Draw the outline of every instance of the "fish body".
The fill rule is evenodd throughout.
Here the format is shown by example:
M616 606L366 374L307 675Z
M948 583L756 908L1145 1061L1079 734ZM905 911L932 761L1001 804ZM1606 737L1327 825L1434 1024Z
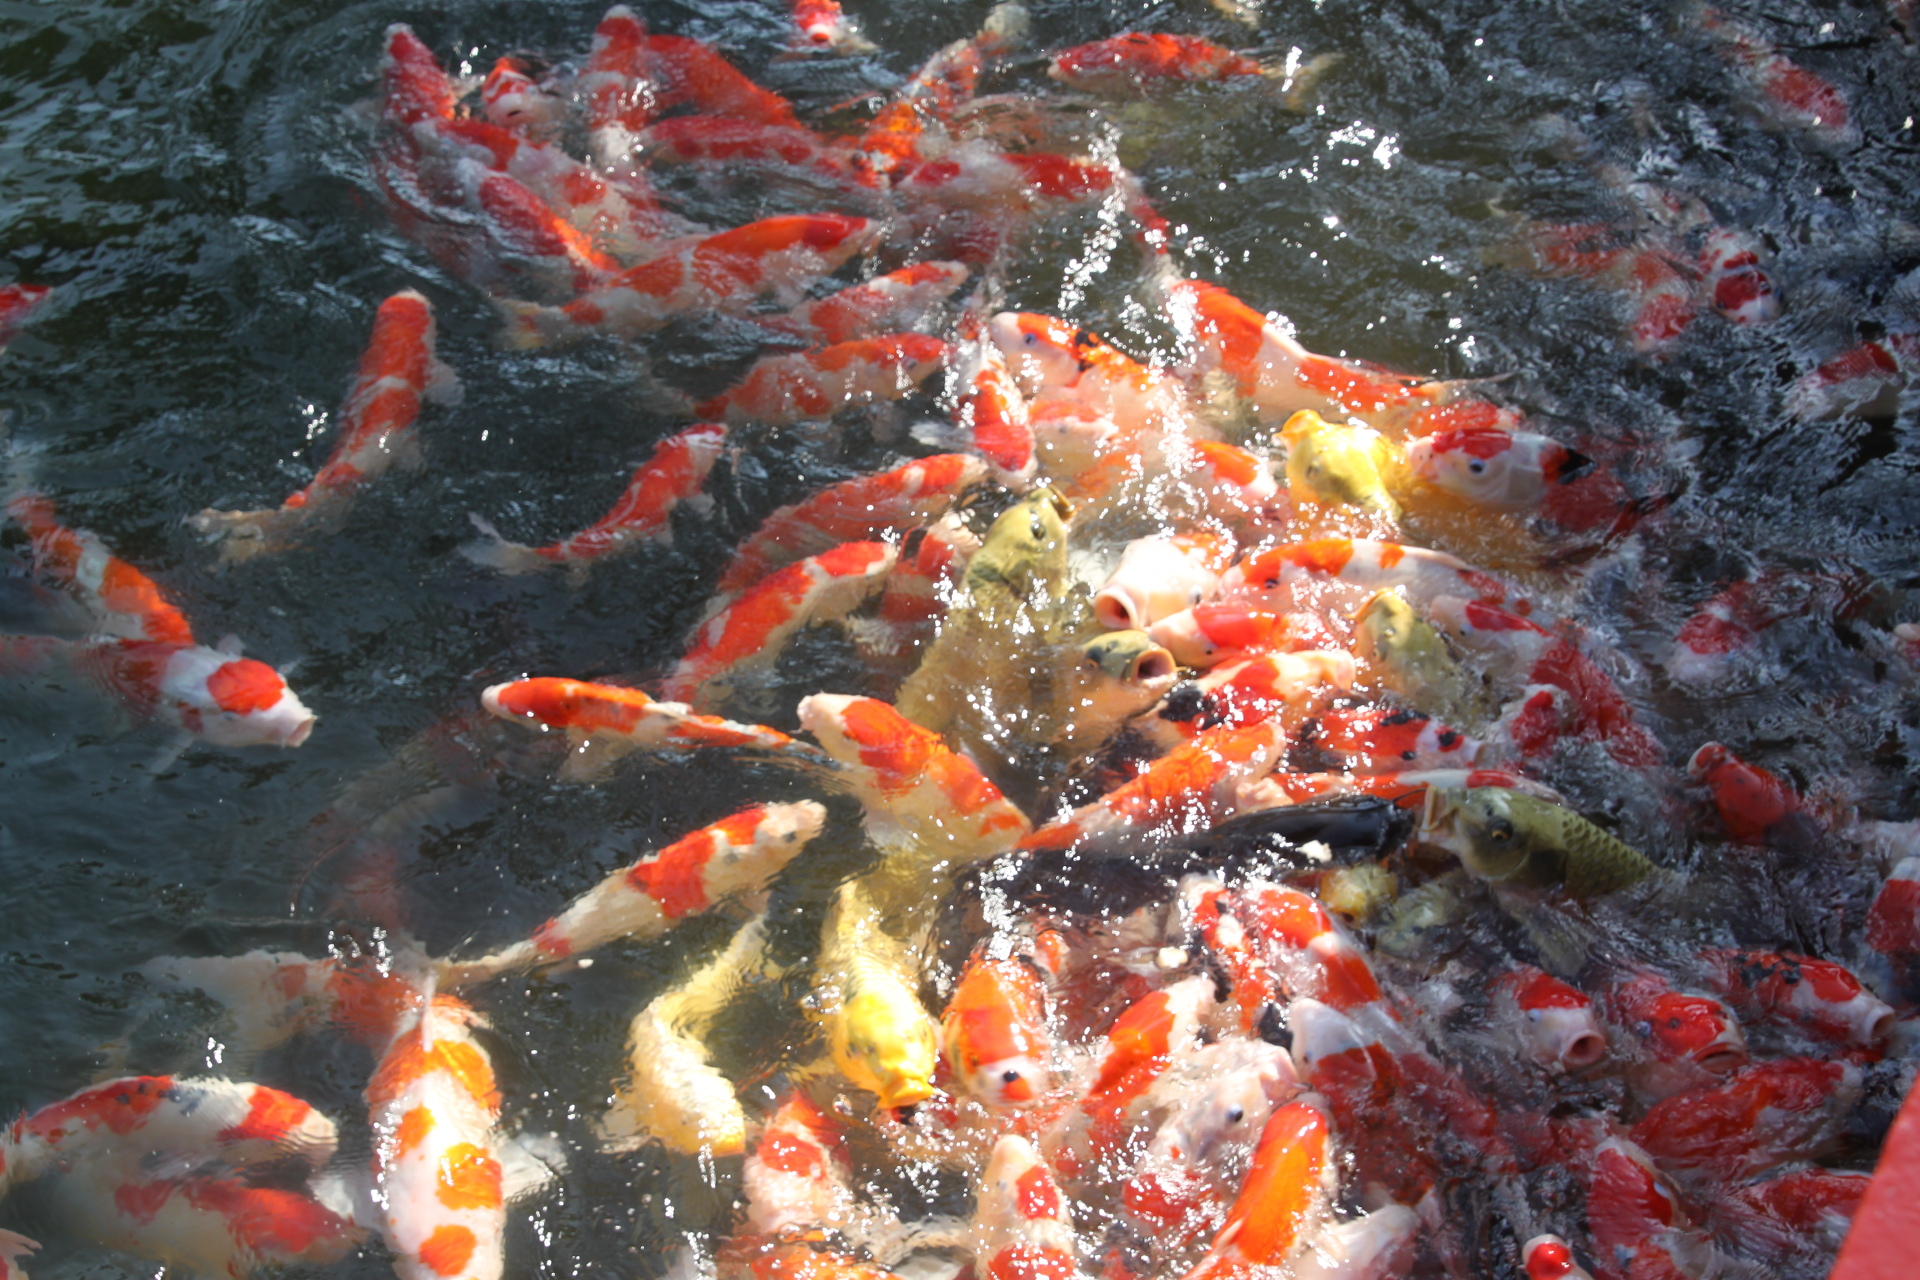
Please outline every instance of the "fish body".
M1319 616L1307 611L1279 612L1239 602L1207 601L1155 623L1147 631L1158 642L1166 646L1182 666L1203 669L1262 654L1334 649L1340 647Z
M1802 810L1801 800L1789 785L1772 773L1742 761L1722 744L1709 742L1700 747L1688 761L1688 775L1691 781L1707 786L1724 831L1735 840L1751 844L1766 844L1768 837Z
M1181 435L1186 431L1188 402L1185 389L1169 371L1136 361L1094 332L1040 313L1002 312L989 319L987 331L1023 393L1033 402L1064 401L1080 409L1110 418L1132 445L1157 435Z
M767 331L820 345L829 345L909 328L921 322L960 288L971 272L963 263L932 260L897 269L799 306L783 314L757 320Z
M1575 898L1591 897L1627 887L1656 873L1644 855L1600 829L1567 807L1500 787L1428 788L1421 829L1422 838L1448 848L1475 876L1501 883L1541 888L1562 887Z
M1066 1201L1040 1153L1027 1138L1009 1133L998 1139L982 1173L968 1238L978 1274L988 1280L1071 1280L1083 1274L1077 1262L1078 1246Z
M382 1232L401 1280L489 1280L502 1274L505 1203L497 1127L500 1099L491 1063L471 1033L479 1018L467 1005L448 995L427 995L403 1025L380 1060L366 1090L374 1147L373 1163Z
M1116 630L1143 630L1177 613L1197 606L1211 596L1233 552L1232 542L1219 534L1204 533L1156 535L1128 542L1111 576L1094 596L1093 612L1103 625Z
M1050 1076L1045 987L1039 970L1020 957L998 960L976 955L965 968L942 1017L942 1038L948 1069L964 1091L996 1110L1032 1107L1049 1088Z
M737 593L794 560L855 539L874 539L891 532L904 534L940 516L962 492L984 480L987 468L983 461L965 454L945 454L922 458L885 472L859 477L825 488L802 502L776 509L737 549L721 573L715 590L722 593Z
M596 779L612 761L635 750L714 747L787 752L801 749L792 737L767 727L696 714L686 704L656 701L636 688L550 677L541 677L492 686L482 692L481 701L486 711L505 720L525 719L547 730L564 731L572 746L560 775L564 780Z
M1702 1274L1708 1245L1691 1224L1678 1194L1656 1168L1650 1154L1624 1136L1608 1135L1591 1149L1586 1172L1587 1221L1598 1280L1626 1280L1641 1276L1689 1280Z
M1140 724L1146 736L1169 749L1206 731L1271 722L1286 728L1297 728L1326 697L1352 686L1354 672L1351 656L1341 649L1295 653L1270 653L1224 663L1169 691L1154 717Z
M540 347L597 334L633 339L659 329L678 316L699 311L738 311L768 292L792 297L806 284L834 270L873 244L884 228L869 219L831 214L774 216L679 245L615 276L558 309L511 301L507 306L509 325L501 340L512 349Z
M482 84L480 92L482 109L489 122L528 136L553 128L565 118L566 106L562 100L544 91L531 75L525 62L516 57L502 57L495 62Z
M1069 87L1105 97L1138 98L1158 96L1191 84L1228 83L1269 75L1268 69L1257 61L1196 36L1131 31L1061 51L1050 59L1047 75Z
M1701 272L1715 310L1733 323L1747 325L1769 323L1779 316L1781 304L1777 290L1763 268L1759 242L1754 236L1717 225L1708 232L1700 252Z
M834 1064L855 1087L874 1093L884 1109L914 1106L931 1098L939 1050L939 1027L917 997L918 976L906 943L888 934L859 880L843 884L822 925L821 949L815 967L815 997L826 1025Z
M1767 115L1785 126L1801 130L1820 141L1841 147L1856 144L1860 135L1850 118L1850 105L1840 87L1789 59L1749 28L1713 8L1703 5L1693 8L1692 15L1699 28L1710 36L1729 65L1751 85Z
M1025 489L1038 468L1039 458L1027 400L997 344L990 339L977 311L971 308L962 315L952 384L955 401L952 413L954 428L969 450L984 458L995 468L997 478L1017 491Z
M1143 995L1127 1007L1108 1028L1092 1083L1075 1112L1084 1119L1089 1153L1098 1160L1118 1152L1131 1129L1140 1100L1178 1054L1192 1044L1217 1003L1212 978L1197 974ZM1068 1164L1080 1158L1068 1149ZM1063 1157L1055 1155L1056 1167Z
M1328 1196L1330 1127L1327 1115L1314 1101L1295 1101L1276 1109L1267 1121L1254 1152L1253 1161L1226 1221L1205 1258L1187 1276L1187 1280L1225 1280L1259 1274L1256 1269L1284 1265L1315 1220L1325 1212Z
M897 549L888 543L867 541L845 543L777 570L733 598L699 626L688 649L660 686L666 699L704 707L713 704L721 686L736 685L742 678L770 667L788 640L804 626L841 619L879 592L897 557Z
M470 516L484 538L462 548L462 554L476 563L510 574L533 572L563 564L577 577L596 561L623 554L652 541L671 541L671 513L681 505L698 501L707 476L723 452L728 438L726 428L717 424L700 424L668 437L657 446L649 459L635 470L614 506L599 520L574 535L549 545L534 547L505 540L482 518Z
M192 646L192 627L180 610L167 600L158 583L127 562L112 554L97 534L61 525L51 500L37 493L21 493L8 500L5 511L30 537L36 570L71 590L89 614L95 634L166 645Z
M1801 420L1822 420L1849 415L1872 418L1894 415L1915 371L1920 369L1920 333L1893 333L1879 339L1863 342L1823 362L1791 385L1784 400L1788 412Z
M1720 948L1704 953L1710 983L1742 1019L1790 1025L1821 1041L1872 1049L1884 1043L1892 1030L1895 1011L1864 988L1858 978L1841 964L1805 955Z
M1379 540L1335 537L1279 545L1240 560L1221 578L1220 599L1262 601L1286 607L1301 591L1322 592L1343 587L1375 592L1398 588L1417 603L1443 596L1461 597L1509 608L1523 615L1532 608L1511 585L1444 552Z
M823 830L825 807L811 801L750 807L692 833L640 861L613 873L535 930L530 938L472 962L441 962L441 981L449 986L468 985L517 969L575 956L619 937L657 937L685 917L705 912L727 896L757 892Z
M1862 1092L1859 1068L1845 1061L1810 1058L1782 1058L1748 1065L1718 1085L1680 1093L1655 1104L1630 1130L1631 1138L1668 1172L1724 1182L1742 1182L1786 1162L1817 1157L1839 1138L1846 1116Z
M774 426L827 417L850 406L905 398L947 361L950 349L941 339L914 333L896 333L838 343L811 352L761 357L734 388L694 407L699 416L735 423L756 422Z
M1321 713L1302 731L1301 742L1342 756L1351 772L1371 773L1472 767L1483 751L1484 744L1431 717L1418 712L1377 706L1331 710Z
M22 282L0 287L0 352L4 350L21 331L32 314L41 306L52 291L51 287Z
M745 1161L742 1180L748 1227L757 1234L773 1237L789 1231L835 1226L849 1219L854 1207L853 1170L841 1124L801 1092L789 1092L767 1120Z

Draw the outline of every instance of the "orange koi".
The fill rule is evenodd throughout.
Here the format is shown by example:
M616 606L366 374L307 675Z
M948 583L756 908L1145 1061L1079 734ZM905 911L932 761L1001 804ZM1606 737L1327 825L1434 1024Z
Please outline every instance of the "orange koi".
M1276 721L1206 729L1152 764L1140 775L1092 803L1034 832L1015 847L1030 852L1074 849L1122 838L1154 840L1206 829L1240 811L1244 788L1268 773L1285 748L1286 734Z
M802 502L777 509L742 543L721 573L716 589L721 594L738 593L794 560L852 539L871 539L890 532L904 534L940 516L961 493L984 480L987 467L981 460L964 454L943 454L916 460L889 471L856 478L828 487Z
M735 423L756 422L775 426L828 417L841 409L878 400L898 400L910 394L948 359L950 347L938 338L912 333L897 333L835 344L809 353L764 357L755 363L740 383L720 396L693 406L699 416Z
M938 734L913 724L887 703L868 698L817 693L799 703L799 722L842 767L866 810L868 826L884 844L896 833L917 846L951 851L954 856L968 860L1001 852L1030 829L1026 819L969 759L950 750Z
M963 1091L995 1109L1032 1107L1048 1087L1049 1077L1045 987L1038 969L1022 957L994 960L978 954L968 961L942 1018L943 1043L948 1066Z
M289 549L303 531L337 529L361 488L394 467L417 468L422 450L414 427L423 399L447 405L458 402L460 391L458 377L435 356L435 324L430 304L418 291L405 290L381 302L352 387L339 411L340 427L332 453L308 485L285 499L280 507L250 511L205 510L187 519L192 528L219 544L223 565Z
M481 701L487 711L503 719L526 719L548 730L564 730L570 742L569 758L558 774L565 781L589 781L598 778L612 762L634 751L653 749L733 748L790 753L804 752L806 748L788 735L767 727L693 713L684 703L655 701L640 690L613 685L547 677L493 685L482 692Z
M636 469L619 499L605 516L580 532L553 544L536 548L506 540L482 516L468 516L484 538L461 548L462 555L478 564L510 574L523 574L563 563L577 582L597 560L619 556L650 542L671 543L670 515L677 507L705 501L700 489L726 446L727 430L718 424L698 424L661 441L650 458Z
M997 4L974 36L950 43L934 53L882 108L854 146L858 164L880 179L911 167L920 157L930 124L945 127L975 95L979 80L991 62L1008 52L1025 36L1028 20L1024 7L1015 3Z
M1321 1107L1312 1101L1295 1101L1276 1109L1267 1121L1254 1152L1253 1161L1225 1224L1204 1259L1187 1274L1186 1280L1226 1280L1257 1275L1256 1268L1279 1266L1292 1254L1313 1221L1324 1213L1329 1192L1329 1121Z
M766 292L788 294L832 271L872 245L884 228L867 219L824 214L779 216L762 220L684 244L624 272L566 305L556 308L510 299L501 302L509 324L501 340L511 348L526 349L570 342L596 333L631 339L658 329L680 315L701 310L739 310Z
M373 1163L381 1228L402 1280L494 1280L502 1274L505 1203L497 1126L500 1098L489 1059L472 1034L480 1016L455 997L422 993L416 1010L405 1020L380 1060L366 1090L374 1147Z
M192 628L180 610L166 599L158 584L132 565L111 553L97 534L60 525L52 500L40 494L22 493L7 502L5 511L30 537L36 569L72 591L85 608L97 634L170 646L192 646Z
M1486 744L1421 713L1399 708L1371 706L1323 711L1301 730L1301 743L1340 755L1347 771L1366 774L1431 769L1472 768Z
M988 338L977 307L970 305L958 323L959 343L951 383L953 431L965 447L987 459L1001 482L1018 491L1024 491L1037 469L1036 445L1026 402L996 344Z
M809 129L714 116L695 115L673 117L650 124L637 140L638 151L652 166L691 165L723 166L736 178L740 169L777 166L811 171L809 177L851 189L857 182L843 154L829 146Z
M782 315L760 318L756 322L769 332L817 344L837 344L884 332L910 329L959 289L969 274L969 269L959 262L931 261L909 265L802 305Z
M1205 669L1241 658L1265 654L1338 649L1339 645L1318 614L1302 611L1279 613L1236 602L1208 601L1156 622L1148 631L1155 641L1165 646L1183 666Z
M1677 1194L1660 1175L1648 1153L1626 1137L1607 1135L1593 1147L1587 1177L1587 1224L1591 1237L1596 1271L1601 1280L1626 1280L1630 1276L1665 1277L1674 1280L1701 1274L1699 1260L1706 1242L1690 1225Z
M612 873L557 915L538 926L529 938L471 962L439 962L439 976L444 987L468 986L514 970L565 959L621 937L658 937L685 917L706 912L725 897L756 893L824 829L825 807L810 801L750 807L679 839L645 859Z
M1191 1044L1216 1004L1213 979L1207 975L1193 975L1141 997L1122 1012L1109 1029L1094 1081L1075 1114L1085 1119L1093 1156L1102 1160L1119 1150L1131 1126L1135 1104L1166 1069L1176 1054ZM1069 1147L1057 1160L1070 1177L1077 1158Z
M713 702L721 686L737 686L742 678L771 666L789 638L807 625L841 619L879 592L897 557L897 548L883 542L849 542L789 565L764 578L728 602L699 626L686 653L660 684L667 700L705 706Z
M777 127L799 127L793 105L779 95L756 84L709 45L689 37L654 34L647 36L648 72L653 81L656 111L667 111L686 103L699 114L727 117Z
M1153 97L1190 84L1231 82L1271 74L1264 64L1199 37L1134 31L1063 50L1051 59L1047 75L1074 89L1109 97Z
M922 640L921 628L939 618L957 594L968 562L981 544L956 514L951 513L908 535L903 542L903 554L888 577L878 608L879 619L895 628L913 632L906 640Z

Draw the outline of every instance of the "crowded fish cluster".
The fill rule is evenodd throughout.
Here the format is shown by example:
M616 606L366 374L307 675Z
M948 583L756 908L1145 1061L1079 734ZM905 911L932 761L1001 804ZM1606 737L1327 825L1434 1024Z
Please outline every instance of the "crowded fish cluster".
M757 84L720 50L613 6L580 46L499 59L483 76L396 24L374 75L368 171L385 217L495 318L500 363L596 342L615 352L663 429L607 514L573 532L475 511L446 572L584 586L613 562L729 530L721 483L793 441L826 475L858 444L893 456L747 519L670 658L633 672L543 670L485 684L312 823L330 949L165 956L144 969L155 1006L200 1009L232 1072L346 1045L365 1064L363 1113L331 1117L280 1088L211 1074L115 1075L26 1113L0 1137L0 1193L23 1189L51 1229L210 1277L384 1249L403 1280L524 1275L509 1217L584 1160L629 1161L639 1195L695 1201L646 1272L759 1280L1142 1280L1825 1276L1892 1258L1870 1171L1913 1074L1920 989L1920 822L1763 768L1764 742L1720 741L1654 703L1795 676L1780 660L1805 629L1839 623L1906 699L1920 686L1920 625L1856 571L1782 560L1718 582L1643 663L1593 602L1694 533L1672 519L1680 460L1531 419L1496 380L1442 379L1306 349L1288 324L1196 270L1098 120L1173 97L1308 111L1340 60L1142 30L1063 50L1030 48L1025 10L1007 2L884 95L808 109ZM8 679L76 670L138 716L220 748L297 748L327 731L273 666L206 643L156 580L63 517L13 440L6 511L40 580L86 616L85 636L0 636ZM1770 326L1791 310L1762 238L1557 118L1530 123L1542 147L1589 168L1623 217L1559 223L1493 207L1512 232L1495 266L1606 291L1627 357L1652 365L1711 325ZM668 764L732 775L766 793L686 834L611 856L573 896L574 869L542 868L543 914L430 948L407 866L430 837L498 804L498 774L572 802ZM323 466L278 505L180 514L223 567L324 545L460 411L461 375L437 354L434 303L412 288L381 301ZM626 1009L625 1067L570 1133L533 1132L489 1031L609 953L693 937ZM1061 219L1094 227L1170 346L1137 357L1074 318L1006 307L1014 266ZM1689 12L1771 124L1821 148L1858 143L1845 96L1729 15ZM1801 422L1892 414L1920 357L1920 334L1891 333L1796 364L1783 407ZM831 0L794 0L790 57L859 58L875 49ZM0 343L30 323L44 288L0 290ZM33 1241L0 1231L0 1277L18 1273ZM1746 909L1759 882L1803 904L1788 915ZM1045 93L981 89L1042 64ZM740 1019L762 1020L775 1053L741 1051Z

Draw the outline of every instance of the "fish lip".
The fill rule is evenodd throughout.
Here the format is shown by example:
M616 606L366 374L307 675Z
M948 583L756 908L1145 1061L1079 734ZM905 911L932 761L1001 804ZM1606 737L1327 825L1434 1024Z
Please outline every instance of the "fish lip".
M296 724L287 735L283 745L288 748L297 748L303 745L309 738L317 722L317 716L309 715Z
M1595 1065L1607 1056L1608 1048L1605 1037L1595 1032L1585 1032L1572 1038L1560 1052L1560 1062L1566 1070L1576 1072Z
M1724 1076L1733 1074L1748 1063L1748 1055L1742 1047L1722 1041L1705 1047L1693 1056L1694 1064L1712 1074Z

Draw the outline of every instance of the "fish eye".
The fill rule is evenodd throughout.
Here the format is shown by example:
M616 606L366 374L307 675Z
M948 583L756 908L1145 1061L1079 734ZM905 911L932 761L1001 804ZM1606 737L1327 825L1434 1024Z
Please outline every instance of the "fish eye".
M1002 1073L1002 1082L1010 1084L1016 1082L1021 1079L1021 1074L1018 1070L1012 1069L1008 1069Z
M1467 465L1470 472L1476 475L1482 474L1486 469L1484 461L1478 460L1474 460Z
M1244 1118L1245 1114L1244 1109L1239 1107L1233 1107L1226 1114L1226 1118L1229 1123L1238 1123Z
M1512 826L1509 822L1501 821L1491 826L1488 837L1495 842L1505 842L1513 833Z
M1031 346L1036 344L1038 340L1037 335L1031 332L1026 332L1023 336L1023 341L1026 345Z

